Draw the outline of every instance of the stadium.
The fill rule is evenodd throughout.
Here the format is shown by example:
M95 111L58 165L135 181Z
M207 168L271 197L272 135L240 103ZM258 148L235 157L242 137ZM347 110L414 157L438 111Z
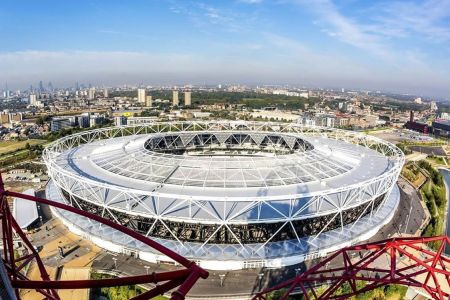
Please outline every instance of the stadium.
M304 260L323 256L330 252L370 238L394 216L401 197L396 182L404 162L404 155L397 147L381 139L356 132L290 123L245 122L240 121L179 121L96 129L75 134L59 139L48 146L43 154L51 179L46 189L47 198L74 206L117 222L153 239L208 269L227 270L260 267L280 267L294 264ZM170 259L135 240L101 224L62 210L52 209L53 213L73 232L108 250L128 254L153 263L171 263Z

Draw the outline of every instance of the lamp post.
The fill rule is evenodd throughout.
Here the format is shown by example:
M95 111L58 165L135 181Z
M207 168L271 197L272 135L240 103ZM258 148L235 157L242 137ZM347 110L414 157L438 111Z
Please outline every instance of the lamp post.
M405 233L408 233L407 230L409 223L410 218L412 209L412 206L410 206L409 215L408 213L407 222L405 228Z
M224 283L224 281L226 274L219 274L220 282L220 286L223 287Z
M264 276L264 273L258 273L258 276L260 289L262 289L262 280Z
M112 259L114 262L114 269L117 270L117 259L118 258L114 257Z

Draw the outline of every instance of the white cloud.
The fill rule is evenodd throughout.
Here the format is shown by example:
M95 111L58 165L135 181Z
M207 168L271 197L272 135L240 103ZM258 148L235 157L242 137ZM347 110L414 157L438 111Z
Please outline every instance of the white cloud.
M207 30L211 26L218 26L222 29L235 32L237 31L244 30L245 26L244 27L241 20L247 19L232 10L220 8L202 2L184 1L173 1L170 7L170 10L175 13L187 16L196 26Z
M421 37L438 42L450 41L450 30L448 23L450 20L450 0L429 0L427 1L414 2L412 1L392 1L379 4L374 7L379 13L375 19L374 31L387 36L400 37L405 37L415 35L415 39Z
M263 2L263 0L238 0L238 2L240 2L250 4L258 4Z
M365 30L363 26L357 22L341 14L337 8L331 0L322 0L312 1L298 0L294 2L303 6L307 7L313 11L320 19L316 22L319 26L323 26L322 31L326 33L331 37L338 39L346 43L383 58L387 58L390 56L390 52L379 36Z

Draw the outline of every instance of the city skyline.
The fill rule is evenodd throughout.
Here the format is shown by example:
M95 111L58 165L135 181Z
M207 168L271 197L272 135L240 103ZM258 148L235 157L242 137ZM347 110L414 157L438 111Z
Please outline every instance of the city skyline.
M116 85L130 83L167 84L184 83L198 84L239 83L252 85L261 84L286 84L316 87L344 87L388 91L448 98L450 94L450 62L448 55L450 48L450 1L401 2L331 1L285 1L241 0L208 2L190 1L135 1L132 6L117 1L101 2L80 1L76 3L44 1L37 3L30 1L20 2L6 1L0 11L0 36L5 42L0 53L0 82L7 82L11 89L27 87L32 83L52 81L55 86L71 86L76 81L90 82L94 85Z

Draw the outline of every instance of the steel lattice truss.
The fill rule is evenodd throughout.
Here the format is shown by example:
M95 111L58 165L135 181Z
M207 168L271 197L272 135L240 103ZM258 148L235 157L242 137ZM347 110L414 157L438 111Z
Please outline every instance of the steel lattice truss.
M262 260L322 249L327 241L348 241L380 225L382 221L388 219L397 205L389 198L404 161L402 152L391 144L377 138L358 133L335 129L291 124L219 121L215 122L192 122L159 123L98 129L65 137L51 144L44 152L44 157L55 186L54 200L65 199L67 204L92 211L154 238L168 247L188 257L218 259L227 257L244 260ZM190 149L209 151L245 149L253 155L223 158L201 155L188 157L170 154L176 151L186 151ZM355 172L351 160L368 160L367 169L380 167L374 176L363 177L328 186L328 182ZM329 155L332 150L315 151L312 143L325 144L329 142L332 149L345 157ZM84 155L79 150L84 145L92 145L86 149L106 148L107 153L100 151ZM96 178L100 171L109 176L115 183ZM97 172L93 175L82 168L87 164ZM223 195L223 190L230 191L234 189L234 195ZM122 145L114 145L116 139L126 140ZM145 143L134 145L140 137ZM270 228L259 229L268 223ZM244 232L254 232L249 237ZM201 189L202 196L195 194ZM362 159L363 154L370 156Z
M353 132L329 128L307 127L296 124L246 123L220 122L176 122L174 123L157 123L140 126L104 128L76 134L63 138L53 143L45 150L44 157L48 164L64 174L64 169L56 163L61 154L82 144L89 144L95 141L121 137L153 134L153 138L146 142L146 149L158 150L184 148L194 146L210 149L220 144L238 146L256 146L255 149L261 146L274 152L279 149L294 151L302 148L296 156L276 157L277 164L273 163L273 167L279 166L280 161L287 167L292 159L303 167L292 170L280 168L262 177L256 170L274 160L272 157L268 158L249 156L232 161L214 158L212 170L217 163L217 170L223 169L222 165L226 163L237 169L247 171L253 169L255 173L247 174L233 174L227 177L235 178L235 182L230 182L230 187L262 187L292 184L298 182L318 181L344 173L351 168L345 161L320 156L317 152L306 151L312 147L309 143L289 134L300 134L304 136L321 137L338 140L376 150L385 156L402 159L403 155L398 148L380 139ZM182 165L192 160L153 151L151 155L143 149L133 149L133 152L125 152L128 156L125 161L120 149L112 150L105 161L103 154L93 155L92 160L100 167L119 175L148 181L176 183L181 185L206 187L210 186L227 187L226 178L219 172L212 174L204 174L197 164L204 164L205 158L193 160L192 165ZM351 155L357 155L358 149L347 148L341 150ZM215 180L205 180L205 176L216 176ZM182 172L170 168L173 166L186 171ZM242 164L249 164L249 168L242 168ZM150 194L158 196L158 189ZM180 134L166 136L171 132ZM211 163L210 157L206 162ZM115 158L114 153L119 154Z
M5 287L9 286L15 289L15 294L18 300L20 298L19 289L34 289L50 300L59 300L57 289L78 289L108 287L149 283L156 284L154 288L132 299L150 299L175 289L172 293L171 299L183 299L198 279L208 277L208 272L185 258L150 239L125 227L93 214L67 205L32 196L5 190L0 173L0 217L3 247L2 258L3 263L11 282L2 282ZM7 197L14 197L41 203L74 213L111 227L118 231L135 239L176 261L186 268L181 270L110 279L92 280L78 280L56 281L51 280L39 255L12 215L8 204ZM24 273L24 268L34 261L39 271L42 281L30 280ZM17 237L27 250L25 255L17 257L14 252L14 241Z
M292 294L303 294L305 299L343 299L391 284L396 284L421 288L425 292L434 299L449 299L450 293L450 258L444 254L445 247L450 245L450 237L443 236L439 237L415 238L397 238L361 245L345 248L335 253L296 277L255 294L253 300L266 300L270 294L277 292L281 294L280 299L286 299ZM429 248L431 242L438 250L434 251Z

